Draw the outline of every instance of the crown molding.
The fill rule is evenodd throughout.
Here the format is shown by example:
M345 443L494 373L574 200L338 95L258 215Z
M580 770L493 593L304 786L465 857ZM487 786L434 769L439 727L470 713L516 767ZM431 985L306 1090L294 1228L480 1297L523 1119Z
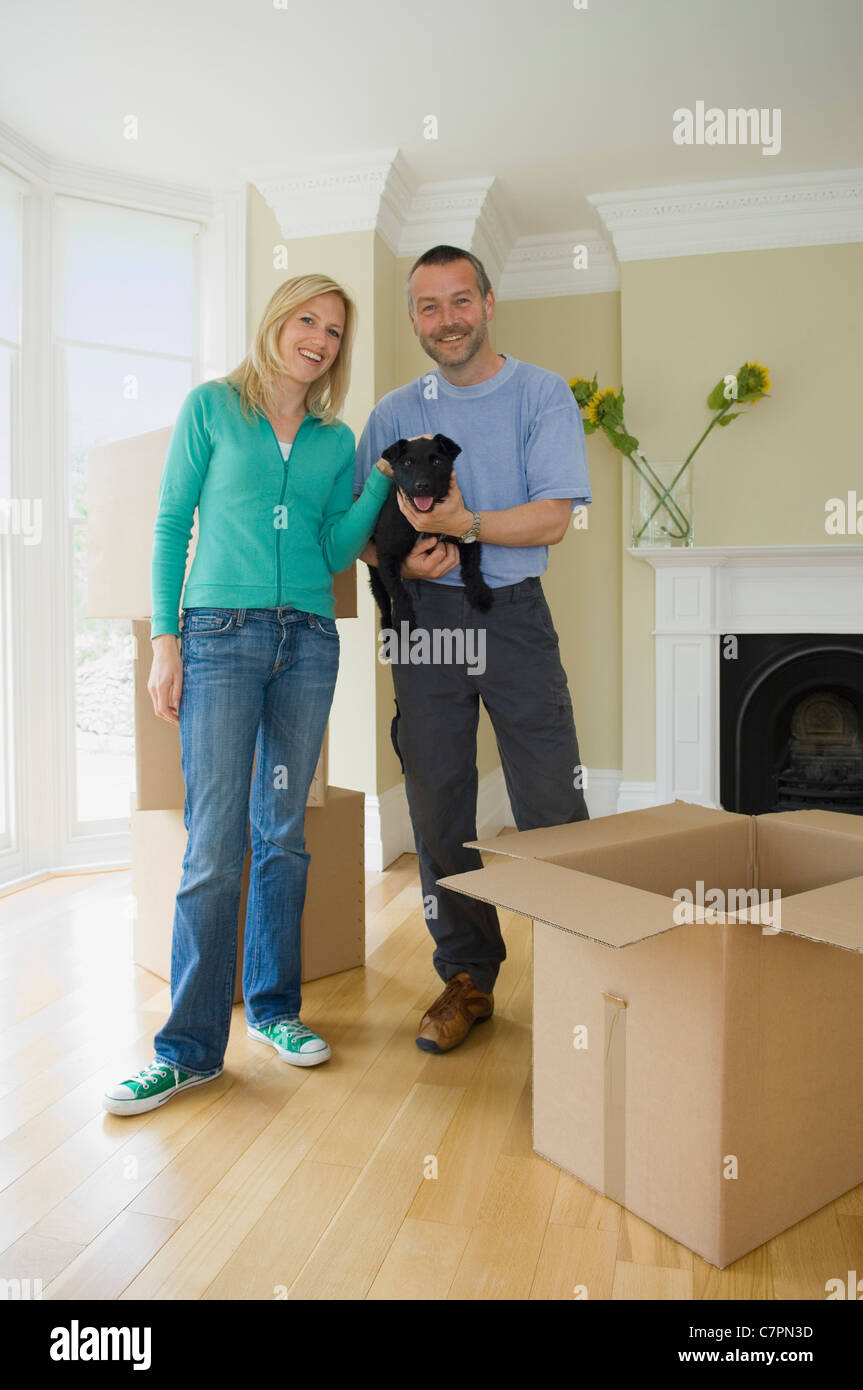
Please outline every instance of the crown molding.
M270 206L286 239L364 230L377 231L396 258L415 258L431 245L447 242L475 251L488 266L490 276L498 278L515 235L491 177L444 182L417 184L398 149L373 151L309 163L250 169L248 175Z
M13 128L0 121L0 161L13 172L28 180L34 179L46 184L50 177L51 160L43 151Z
M196 220L212 218L218 206L218 196L207 190L158 181L74 162L54 159L7 125L0 123L0 162L29 185L59 196L80 197Z
M584 229L551 237L524 237L517 240L506 261L497 296L499 300L508 300L610 292L620 289L620 271L610 243L598 235L595 229ZM575 247L584 247L587 254L587 266L574 268Z
M413 260L433 245L444 243L465 247L481 259L500 299L608 291L619 288L619 270L608 242L592 230L551 237L518 237L494 176L443 182L416 183L398 150L376 150L361 155L303 164L250 170L248 176L270 206L286 239L363 230L376 231L396 258ZM588 249L588 268L573 269L573 248L581 243Z
M306 162L251 168L246 176L257 188L270 206L286 239L377 229L390 245L410 202L410 192L404 164L397 150L392 149Z
M863 241L863 168L826 173L769 177L761 179L724 181L591 195L586 200L595 207L612 238L619 262L647 259Z
M492 282L497 284L516 234L492 176L474 179L421 184L415 190L398 238L396 253L400 258L414 259L435 243L463 246L481 259Z

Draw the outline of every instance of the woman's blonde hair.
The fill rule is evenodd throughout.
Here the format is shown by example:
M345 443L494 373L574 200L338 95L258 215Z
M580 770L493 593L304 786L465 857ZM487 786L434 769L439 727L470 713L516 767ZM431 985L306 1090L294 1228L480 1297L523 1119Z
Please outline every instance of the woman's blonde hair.
M265 309L250 350L240 364L222 379L237 388L243 413L275 411L277 399L276 384L285 367L278 349L279 334L284 323L304 302L326 293L335 293L341 298L345 309L345 324L337 355L327 372L310 384L305 397L305 410L330 425L340 414L349 386L352 348L357 319L356 305L348 292L330 277L319 274L308 274L287 280L274 292Z

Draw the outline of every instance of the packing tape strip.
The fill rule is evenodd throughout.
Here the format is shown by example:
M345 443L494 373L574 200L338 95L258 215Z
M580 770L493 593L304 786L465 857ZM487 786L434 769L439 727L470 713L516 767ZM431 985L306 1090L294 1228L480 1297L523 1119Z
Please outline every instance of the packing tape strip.
M625 1206L626 1084L626 1018L627 1002L617 996L603 992L602 996L605 1002L604 1029L604 1195Z

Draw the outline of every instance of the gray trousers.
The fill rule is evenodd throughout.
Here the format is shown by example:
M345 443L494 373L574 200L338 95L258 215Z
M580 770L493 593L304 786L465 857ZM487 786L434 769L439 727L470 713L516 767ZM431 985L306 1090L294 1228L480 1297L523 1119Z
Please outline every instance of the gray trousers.
M476 838L477 797L476 736L481 698L493 726L513 815L519 831L589 819L581 784L579 752L567 679L560 660L558 640L539 578L532 578L496 590L493 609L483 616L467 604L463 588L428 581L406 580L417 614L417 630L404 631L390 649L396 704L391 737L401 760L419 864L426 920L435 944L433 963L442 981L465 969L480 990L490 994L506 952L496 910L490 905L437 886L438 878L483 867L479 850L465 848L463 843ZM409 660L422 655L422 633L426 633L426 660Z

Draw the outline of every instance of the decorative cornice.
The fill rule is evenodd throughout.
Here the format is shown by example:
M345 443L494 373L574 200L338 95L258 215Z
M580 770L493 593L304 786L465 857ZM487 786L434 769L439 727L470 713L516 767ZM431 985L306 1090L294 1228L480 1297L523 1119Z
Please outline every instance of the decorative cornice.
M586 200L595 207L611 235L619 261L863 241L863 168L826 173L716 182L591 195Z
M272 209L286 239L377 229L382 201L385 195L386 214L381 219L381 234L386 237L393 219L398 219L406 198L406 188L398 151L391 149L281 166L258 167L249 170L247 176L257 187Z
M416 188L398 241L396 255L414 259L431 245L449 243L469 249L482 260L493 284L498 284L509 249L516 237L492 177L471 180L422 184Z
M497 299L520 299L618 291L620 283L619 267L609 242L599 237L594 229L584 229L565 236L519 238L510 252L501 279ZM579 264L583 258L587 264Z
M481 258L500 299L594 292L619 288L618 271L609 244L593 231L579 231L566 236L518 238L494 177L416 184L398 150L381 150L312 164L250 170L249 177L270 205L286 238L374 229L397 258L413 260L432 245L446 242L468 249ZM577 271L573 266L574 249L581 244L587 248L588 266Z

